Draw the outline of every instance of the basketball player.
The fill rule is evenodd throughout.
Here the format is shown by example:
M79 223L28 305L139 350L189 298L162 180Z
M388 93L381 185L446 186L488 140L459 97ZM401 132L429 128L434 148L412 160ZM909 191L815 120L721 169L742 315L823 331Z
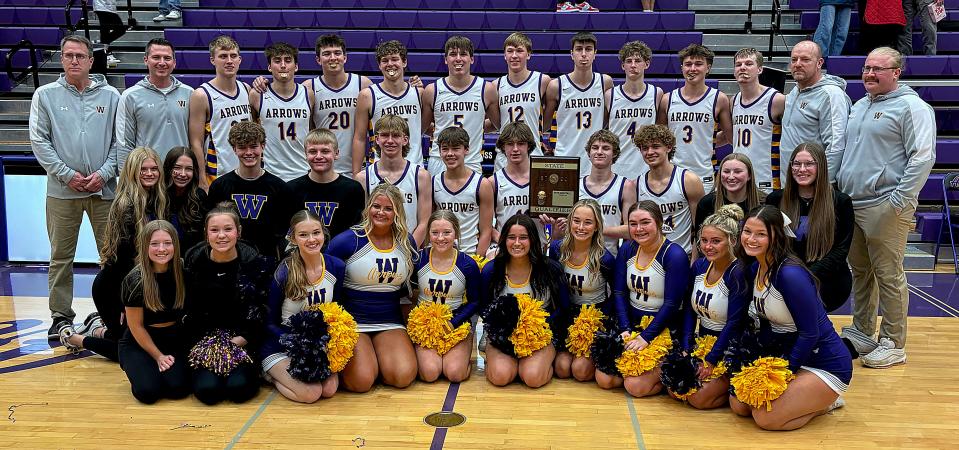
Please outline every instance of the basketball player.
M346 44L342 37L334 34L327 34L319 37L316 41L316 58L322 72L321 76L307 80L303 83L306 88L314 93L316 99L313 111L313 122L315 127L327 129L336 136L338 148L342 150L334 163L334 170L338 173L349 177L353 176L352 160L354 155L351 150L354 136L355 115L358 95L372 84L370 79L365 76L345 72L345 65L347 61Z
M693 220L696 206L704 195L703 184L695 173L671 162L676 151L676 139L668 128L662 125L648 125L641 128L634 137L634 142L640 150L649 169L636 180L637 196L635 201L650 200L659 205L663 216L663 234L671 241L682 246L688 255L691 254L695 261L696 254L692 241L693 235Z
M508 69L507 74L497 79L495 83L498 101L500 122L497 128L502 130L508 122L523 121L532 130L539 141L544 129L542 118L543 100L551 78L547 75L528 69L528 62L532 54L532 42L526 35L520 32L514 32L504 41L504 55ZM503 152L496 152L494 159L495 171L506 166L506 157ZM542 156L542 149L538 145L531 155Z
M655 123L658 106L664 92L658 87L645 83L644 76L651 62L652 51L643 41L632 41L625 43L619 52L619 57L626 79L624 83L606 92L605 99L608 110L608 128L612 133L620 138L618 158L612 169L618 176L629 177L644 172L647 168L640 153L633 142L633 136L640 127ZM611 250L614 256L617 250Z
M448 75L427 86L423 93L423 125L434 123L433 141L430 148L428 164L429 172L434 175L441 173L446 168L439 156L439 148L436 138L439 132L451 126L458 126L466 130L471 139L466 157L466 166L475 172L482 173L482 150L484 138L484 120L489 117L491 123L499 123L499 110L497 106L497 94L494 85L470 73L470 68L474 61L473 54L473 44L468 38L461 36L452 36L446 42L444 48L444 57L448 70Z
M419 165L407 160L410 149L410 139L408 121L400 116L386 115L376 121L374 129L378 160L364 169L354 177L363 187L367 195L379 184L389 183L397 187L403 195L404 207L407 224L418 247L426 241L427 221L432 209L432 187L429 173Z
M599 130L588 139L586 149L591 165L590 173L581 179L578 198L595 200L600 206L604 228L605 247L616 257L620 238L628 238L625 213L636 200L636 182L613 172L612 168L621 156L619 137L609 130Z
M550 81L547 90L544 112L544 121L551 122L555 112L556 139L551 152L554 156L581 157L580 175L584 176L589 173L588 159L583 158L583 150L589 137L594 132L603 128L606 121L605 91L612 89L613 83L611 76L593 72L593 64L596 54L597 39L592 33L579 32L571 40L571 55L574 65L572 72Z
M763 69L763 55L754 48L743 48L734 55L734 72L740 91L733 99L732 109L733 125L732 144L734 152L745 154L753 165L755 181L758 188L766 194L781 189L780 180L780 172L781 162L779 145L781 133L781 122L785 107L785 96L773 88L761 85L758 78Z
M366 161L367 150L372 130L370 125L376 123L386 115L394 115L407 120L409 151L406 158L415 165L421 166L423 162L422 140L423 118L421 102L422 89L415 86L412 79L408 82L403 78L407 64L407 48L397 40L391 40L379 44L376 49L376 58L384 80L360 91L357 102L352 144L352 170L355 175L361 172Z
M207 189L215 178L237 168L239 163L229 141L230 127L239 122L252 120L249 96L250 87L245 83L237 81L236 76L242 60L236 40L222 34L209 43L210 57L216 73L214 80L204 83L191 94L188 132L191 149L199 162L205 162L205 176L198 176L201 188Z
M432 176L432 194L434 204L437 210L449 210L457 217L460 227L458 249L468 254L485 255L490 243L493 214L493 186L491 180L465 166L465 157L468 151L470 137L463 128L452 126L440 132L437 139L442 160L446 167L444 171Z
M308 173L287 183L294 197L296 207L308 209L321 219L328 230L330 238L361 222L362 209L365 203L365 192L360 184L346 175L337 173L335 169L335 162L339 158L338 137L330 130L319 128L309 132L304 139L306 160L310 168Z
M682 73L685 82L684 86L672 91L660 101L657 123L667 126L676 138L676 156L673 162L679 166L693 171L702 181L706 193L712 191L715 180L715 147L727 144L732 132L729 99L725 94L706 85L706 77L711 69L715 53L700 44L691 44L679 52ZM688 246L689 242L684 242L683 246Z
M310 168L303 156L305 150L303 140L311 128L311 114L314 102L313 91L296 83L294 77L298 67L298 50L286 43L278 42L267 47L264 53L269 63L269 69L273 80L262 94L255 89L250 91L250 99L254 115L266 131L266 146L269 150L263 157L265 169L286 182L306 174Z

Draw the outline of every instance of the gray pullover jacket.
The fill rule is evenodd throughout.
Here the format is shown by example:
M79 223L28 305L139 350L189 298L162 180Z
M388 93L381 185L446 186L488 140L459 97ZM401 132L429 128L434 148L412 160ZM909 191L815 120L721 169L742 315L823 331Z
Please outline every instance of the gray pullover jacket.
M844 150L844 137L851 101L845 92L846 84L845 80L835 76L824 74L818 82L805 89L793 88L786 97L786 104L782 124L782 132L780 146L782 172L784 179L790 172L784 168L789 164L792 153L799 144L809 141L817 143L824 147L828 164L829 182L835 181Z
M119 146L118 153L118 168L121 170L130 152L135 148L141 146L152 148L158 153L162 161L171 148L179 146L190 147L187 130L188 124L189 103L193 88L179 82L175 77L171 77L172 87L165 93L155 86L146 77L135 85L127 89L122 93L117 114L116 137Z

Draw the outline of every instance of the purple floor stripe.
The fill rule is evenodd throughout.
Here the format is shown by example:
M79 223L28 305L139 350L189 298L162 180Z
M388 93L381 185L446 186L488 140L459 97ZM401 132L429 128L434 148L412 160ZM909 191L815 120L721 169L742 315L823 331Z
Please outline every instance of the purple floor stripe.
M442 409L442 411L448 412L452 412L454 407L456 398L458 394L460 383L451 383L448 390ZM443 449L444 444L448 428L437 428L434 433L433 439L430 446L430 450L439 450Z

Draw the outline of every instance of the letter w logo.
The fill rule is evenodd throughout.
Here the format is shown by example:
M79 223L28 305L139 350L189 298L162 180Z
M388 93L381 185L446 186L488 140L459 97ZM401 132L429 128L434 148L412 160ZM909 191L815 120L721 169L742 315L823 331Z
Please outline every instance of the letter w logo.
M322 219L326 226L330 226L331 222L338 207L338 202L305 202L305 207Z
M398 258L389 258L383 259L377 258L376 260L377 268L379 273L378 278L378 282L381 284L387 284L392 283L396 275L396 271L398 266Z
M452 280L432 279L429 279L429 288L434 302L445 303L447 297L451 288Z
M105 113L105 107L103 106L96 106L95 108L97 113L101 114Z
M241 218L244 219L251 219L256 220L261 212L264 205L268 200L268 197L263 195L241 194L232 194L232 198L236 204Z

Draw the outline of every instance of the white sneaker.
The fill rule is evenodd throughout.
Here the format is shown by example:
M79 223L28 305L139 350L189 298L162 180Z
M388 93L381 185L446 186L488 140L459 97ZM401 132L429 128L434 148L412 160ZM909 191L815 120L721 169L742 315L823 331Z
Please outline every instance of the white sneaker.
M115 56L111 54L107 54L107 66L111 68L115 68L119 65L118 64L122 62L120 59Z
M853 346L860 356L868 354L877 348L879 344L866 334L852 326L842 327L840 337L850 342Z
M837 409L841 408L845 406L845 401L843 397L839 396L832 404L827 407L826 412L828 413L836 409Z
M160 13L152 19L155 22L162 22L166 20L167 20L167 15Z
M890 338L881 338L877 347L871 352L865 355L861 356L861 360L864 366L872 368L887 368L895 365L904 364L906 361L906 355L904 349L896 348L895 344Z
M182 16L180 11L178 10L173 10L165 16L166 21L167 20L180 20Z

